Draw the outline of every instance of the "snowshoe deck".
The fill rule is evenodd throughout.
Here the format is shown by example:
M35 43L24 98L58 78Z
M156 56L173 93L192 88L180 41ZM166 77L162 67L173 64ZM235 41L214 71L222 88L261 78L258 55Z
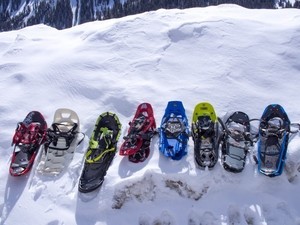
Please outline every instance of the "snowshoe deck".
M72 110L64 108L59 108L61 109L57 109L54 115L53 123L47 132L47 142L43 145L44 154L38 167L38 170L40 173L56 175L62 172L65 167L70 163L73 157L76 147L81 143L82 139L79 140L80 127L80 123L78 115Z
M229 116L224 124L220 121L223 127L223 134L221 135L221 139L222 147L221 145L222 153L222 164L225 169L232 172L240 172L244 169L247 155L249 148L251 144L250 131L250 122L249 118L247 114L243 112L237 111Z
M114 157L117 150L117 142L121 133L121 125L118 118L115 114L109 112L105 112L98 117L95 127L90 139L89 146L85 155L85 161L83 170L80 178L79 185L79 191L84 193L93 191L101 186L103 182L108 169L112 162Z
M188 120L186 116L184 107L181 101L170 101L167 106L163 117L161 122L161 126L159 130L160 141L159 144L159 149L166 157L170 157L174 160L180 160L183 156L187 154L187 144L189 137Z
M31 111L22 122L18 123L13 139L12 144L14 149L10 166L10 174L13 176L18 176L26 174L31 168L33 164L37 154L40 147L44 142L46 137L47 124L43 116L40 112L36 111Z
M213 107L209 102L203 102L196 105L193 113L192 122L192 136L194 143L194 156L196 164L201 168L209 167L207 168L213 168L218 160L218 124L217 117L215 111Z
M124 136L124 141L121 146L119 154L123 156L129 156L129 160L136 163L138 162L142 162L149 156L150 150L150 142L155 132L156 125L153 111L152 106L148 103L143 103L138 106L135 115L133 119L129 124L130 125L127 136Z
M268 176L276 176L281 175L283 170L286 156L289 138L290 126L290 121L283 107L277 104L271 104L265 109L261 118L259 128L258 151L257 159L258 161L258 170L262 173Z

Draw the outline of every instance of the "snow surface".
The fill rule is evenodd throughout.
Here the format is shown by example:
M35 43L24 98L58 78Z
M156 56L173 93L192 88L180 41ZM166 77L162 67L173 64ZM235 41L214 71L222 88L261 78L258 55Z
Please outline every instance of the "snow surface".
M260 224L291 225L300 224L300 139L299 134L292 139L288 147L287 164L284 172L280 177L270 178L259 173L250 153L243 173L235 174L225 171L219 162L212 171L203 171L197 168L193 159L193 141L189 140L188 155L180 161L173 161L161 155L158 149L158 136L152 140L150 157L143 163L137 164L130 163L128 159L117 154L100 190L86 194L78 193L78 182L83 165L84 154L88 144L88 138L79 146L69 167L60 176L50 177L36 173L37 160L28 176L12 177L7 173L12 151L11 142L17 122L22 121L29 111L38 110L43 114L50 126L56 108L64 107L75 110L81 120L81 131L90 136L98 116L105 111L116 112L123 126L119 146L138 105L143 102L149 102L153 106L157 124L159 125L168 101L181 99L190 120L195 104L206 100L213 104L219 117L223 117L227 112L240 110L245 112L252 118L259 118L267 104L278 103L285 108L292 122L300 122L299 76L300 66L300 11L296 9L272 10L252 10L232 5L180 10L160 10L118 19L88 23L61 31L42 25L32 26L21 30L0 33L0 85L1 89L0 120L0 224L11 225L71 225L75 224L148 225Z

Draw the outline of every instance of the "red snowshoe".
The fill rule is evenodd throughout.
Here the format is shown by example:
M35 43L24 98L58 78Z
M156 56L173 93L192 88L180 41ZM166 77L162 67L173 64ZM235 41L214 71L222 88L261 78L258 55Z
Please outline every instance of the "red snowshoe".
M16 129L15 133L13 137L12 145L14 148L11 162L10 167L10 174L13 176L19 176L27 173L31 168L40 147L44 142L46 138L47 124L42 114L36 111L31 111L26 117L23 122L19 122Z
M153 110L151 104L147 103L143 103L138 106L137 110L133 119L129 124L130 126L128 131L128 135L123 137L125 141L123 143L120 149L119 154L123 156L129 156L129 160L136 163L145 161L145 159L149 156L150 150L150 145L151 139L155 133L156 125Z

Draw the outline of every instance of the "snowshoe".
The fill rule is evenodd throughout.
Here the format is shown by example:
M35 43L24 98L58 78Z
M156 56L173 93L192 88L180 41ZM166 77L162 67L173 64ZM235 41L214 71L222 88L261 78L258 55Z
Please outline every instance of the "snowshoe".
M55 111L53 122L51 126L47 131L47 140L43 147L45 153L42 157L41 161L38 167L38 170L40 173L56 175L62 172L65 167L70 163L73 157L76 147L80 144L84 137L79 140L80 126L78 115L73 111L69 109L62 108Z
M114 157L117 150L117 142L121 133L121 125L118 118L115 114L109 112L105 112L98 117L95 127L89 142L89 146L85 155L85 161L84 166L79 182L79 191L85 193L90 192L98 188L102 185L103 181L108 169L112 162Z
M174 160L179 160L187 154L187 145L189 137L188 119L187 119L183 105L181 101L169 101L161 122L161 126L159 130L160 142L159 146L159 150L166 156L171 158Z
M290 130L290 121L283 107L277 104L272 104L267 106L262 115L259 126L258 147L257 158L258 166L258 170L262 173L266 175L271 177L281 175L284 167L286 156L289 138Z
M214 109L212 105L208 102L204 102L196 105L193 113L192 122L192 127L191 131L194 144L194 155L195 161L198 166L203 169L207 167L210 169L214 167L218 160L218 123L216 114Z
M220 119L220 122L223 128L223 132L220 138L222 154L221 159L223 167L228 171L235 172L240 172L244 169L247 155L249 148L252 144L252 141L250 131L250 121L248 116L246 113L237 111L239 112L235 112L228 117L224 124Z
M152 107L149 103L143 103L138 106L137 110L133 119L129 124L130 125L127 136L123 136L124 140L125 140L121 146L119 154L123 156L128 156L129 161L136 163L145 161L148 156L149 156L150 152L150 143L153 136L155 132L156 125Z
M43 116L40 112L36 111L31 111L26 117L23 121L18 123L13 138L12 145L14 148L11 162L10 167L10 174L13 176L18 176L26 174L31 168L33 164L40 147L46 139L47 124Z

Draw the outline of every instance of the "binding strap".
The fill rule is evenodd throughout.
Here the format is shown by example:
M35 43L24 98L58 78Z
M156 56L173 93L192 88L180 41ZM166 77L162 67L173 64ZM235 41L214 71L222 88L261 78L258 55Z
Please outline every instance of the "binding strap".
M83 138L79 141L77 145L79 145L83 140L85 136L85 134L80 132L77 132L76 130L78 126L77 122L73 124L72 128L67 131L61 131L59 128L59 126L70 126L69 124L57 123L53 123L52 125L53 131L50 127L47 132L48 136L48 144L47 144L50 149L59 150L63 150L61 151L68 150L75 137L75 135L79 133L83 134ZM64 138L66 142L66 147L64 148L60 148L56 147L59 138ZM54 146L49 147L50 143L54 144L52 145Z
M96 149L89 149L86 154L85 159L86 162L89 163L97 163L97 161L99 161L103 156L104 155L107 153L115 151L115 147L109 149L107 149L100 153L100 154L93 158L90 158L90 157L95 150L98 150L98 148Z
M90 147L85 156L85 159L87 163L95 163L101 159L106 153L115 151L116 148L114 147L110 148L108 147L112 144L113 132L113 131L108 129L107 127L101 127L100 130L101 134L100 135L99 141L91 140L90 143ZM96 151L100 149L101 153L94 157L93 158L92 153ZM105 148L104 149L102 152L101 149L101 148Z

